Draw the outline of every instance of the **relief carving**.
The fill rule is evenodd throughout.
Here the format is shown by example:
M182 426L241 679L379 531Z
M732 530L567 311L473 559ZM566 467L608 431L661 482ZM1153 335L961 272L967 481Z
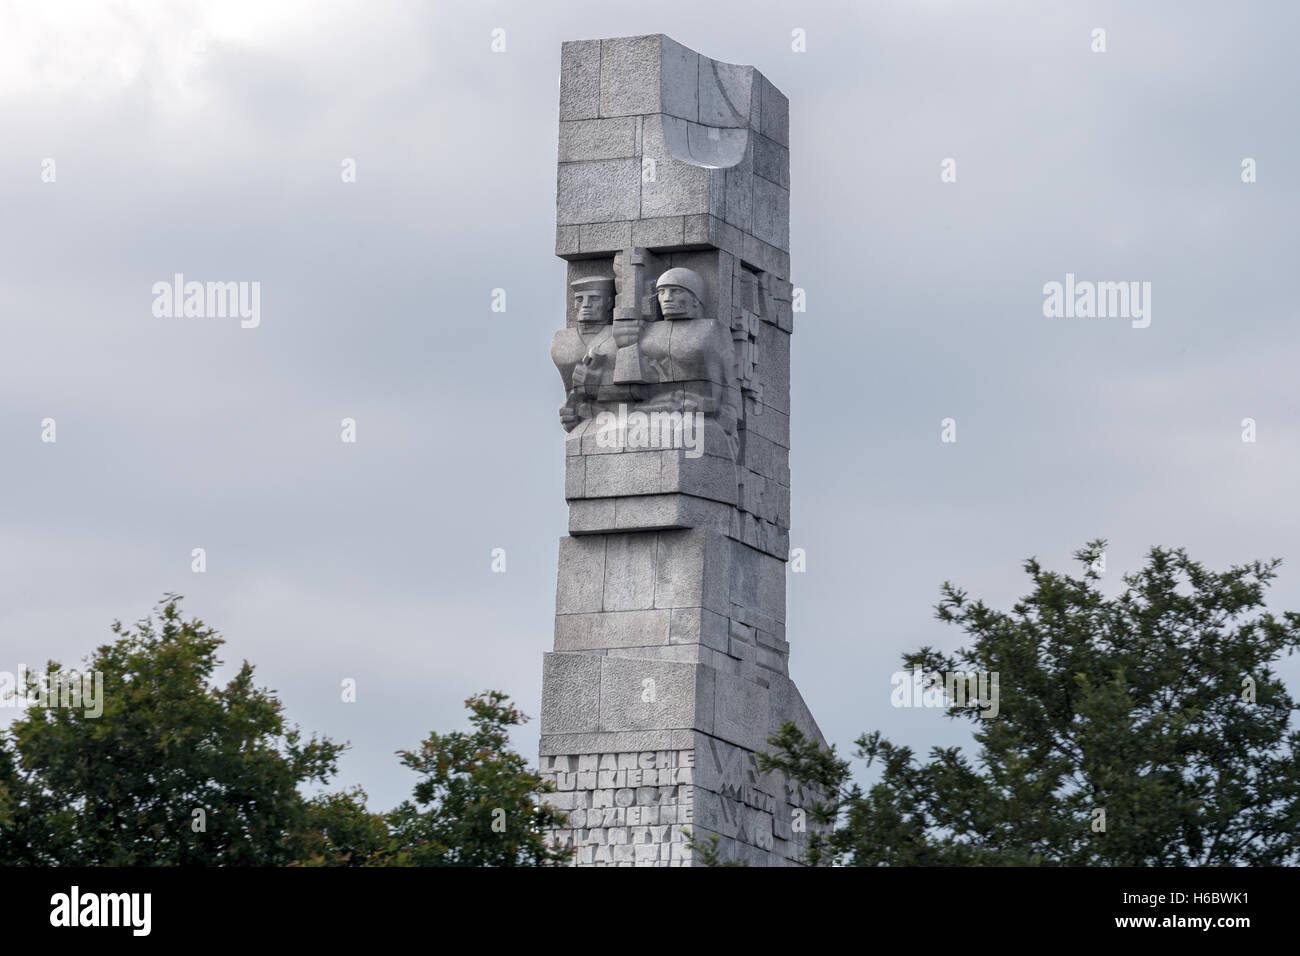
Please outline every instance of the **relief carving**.
M651 289L646 274L648 255L634 248L615 258L615 278L584 278L572 283L579 322L557 333L552 344L552 358L565 384L566 398L559 415L567 432L605 412L673 413L701 415L712 445L709 452L734 459L737 451L740 389L731 325L710 317L704 278L690 268L674 267L660 273Z

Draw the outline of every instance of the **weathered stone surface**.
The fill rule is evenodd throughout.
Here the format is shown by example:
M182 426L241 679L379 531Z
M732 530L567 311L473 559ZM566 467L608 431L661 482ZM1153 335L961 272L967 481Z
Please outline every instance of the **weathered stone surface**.
M616 527L616 504L618 499L611 498L607 499L578 499L571 502L569 529L571 534L576 535L606 531Z
M550 652L544 656L541 734L593 732L599 730L601 658Z
M726 651L728 647L728 619L722 615L701 607L672 608L670 621L669 640L671 644L697 644L704 645L718 651Z
M692 748L695 744L694 731L680 729L668 731L644 731L638 732L559 734L543 735L541 753L547 755L563 755L626 751L649 752Z
M594 119L600 115L601 40L569 41L563 44L561 53L560 120Z
M698 665L667 661L603 657L601 673L602 688L598 729L607 732L684 728L712 729L713 671Z
M779 249L788 249L789 219L789 190L760 176L754 176L753 181L753 224L756 237L766 243Z
M615 534L607 536L603 606L604 611L646 610L655 605L656 540L654 535L638 534Z
M789 333L793 327L789 253L789 118L786 98L757 69L712 61L661 35L571 42L562 47L556 253L569 261L565 326L552 342L552 358L564 384L565 480L570 536L561 540L553 652L544 658L541 772L558 787L546 800L570 817L549 835L583 866L694 866L686 834L717 835L723 858L759 865L799 865L808 837L803 815L814 797L778 774L757 772L757 755L783 721L789 718L819 742L822 736L788 674L785 579L790 512Z
M789 150L766 136L758 135L753 138L754 151L753 155L754 171L756 175L772 182L788 190L790 185L789 174Z
M624 248L631 244L632 223L627 221L604 223L584 223L578 227L579 239L579 249L584 253L597 252L613 248Z
M632 223L630 245L649 248L682 246L684 239L684 218L680 216L668 216L670 217L641 219Z
M559 225L578 224L589 222L607 222L637 218L639 213L641 180L641 165L635 158L586 162L563 163L559 166L558 179L557 220Z
M562 614L602 611L603 605L606 540L602 537L567 537L560 540L559 567L557 582L557 613Z
M562 257L576 254L580 251L579 238L579 226L557 226L555 254Z
M661 84L660 79L663 62L663 37L659 35L607 39L599 41L601 49L600 95L599 109L602 116L638 115L662 112Z
M556 614L555 651L568 651L668 645L670 641L671 612L664 609L619 612L615 611L580 614Z
M728 592L721 583L727 580L731 555L726 539L699 529L660 532L658 560L656 564L655 605L661 608L703 607L723 615L729 612Z
M723 180L721 172L680 160L669 148L669 139L688 144L688 128L686 121L670 116L656 115L645 118L643 125L643 156L653 160L653 174L644 176L641 193L641 214L646 218L709 213L711 208L711 190L715 184L720 186ZM687 149L678 149L682 153L688 153Z
M580 120L560 123L559 148L559 159L560 163L627 158L636 156L636 117L619 117L617 118Z
M789 147L788 99L767 79L763 77L761 96L761 117L759 132L785 147Z

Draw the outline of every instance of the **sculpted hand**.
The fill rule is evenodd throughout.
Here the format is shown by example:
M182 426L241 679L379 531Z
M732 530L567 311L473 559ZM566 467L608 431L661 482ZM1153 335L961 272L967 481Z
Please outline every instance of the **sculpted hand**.
M559 415L561 423L566 431L572 431L574 427L578 424L580 419L572 405L571 401L567 401L559 408Z
M613 322L612 334L616 344L621 348L637 344L639 340L640 326L639 320L633 319L618 319Z

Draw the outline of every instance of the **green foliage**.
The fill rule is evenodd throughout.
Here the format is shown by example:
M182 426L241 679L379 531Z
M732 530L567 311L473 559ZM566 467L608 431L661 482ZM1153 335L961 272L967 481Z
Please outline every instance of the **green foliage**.
M317 796L308 803L306 823L295 836L295 859L291 866L323 867L330 866L370 867L392 865L394 857L394 847L391 833L384 815L369 811L366 806L367 794L358 786L350 790Z
M430 734L417 752L401 751L402 763L421 775L412 797L387 815L397 844L395 862L426 866L541 866L568 863L572 849L552 846L544 840L543 829L563 826L566 816L539 801L552 787L529 769L523 757L509 750L508 729L528 720L500 691L488 691L466 700L474 730L470 733Z
M179 596L166 595L154 615L129 628L114 622L115 642L98 647L82 673L103 675L102 714L60 705L56 697L35 703L0 738L0 865L156 866L175 865L410 866L523 866L568 863L572 851L547 844L543 830L564 825L566 816L540 803L550 788L509 746L508 729L527 720L501 692L489 691L469 699L472 733L431 734L418 752L399 752L403 763L421 775L412 798L387 815L369 811L361 788L305 799L301 784L330 781L344 746L314 737L304 743L298 728L287 728L279 699L253 684L253 667L246 661L224 688L211 683L223 639L199 620L183 621ZM29 674L25 697L34 699L46 675ZM63 674L57 662L49 662L50 674Z
M904 656L905 665L928 672L977 671L1000 673L1000 713L986 720L973 705L949 707L949 718L973 720L979 755L973 764L958 748L933 748L927 762L873 732L856 740L856 756L881 766L879 781L867 791L850 781L849 763L808 741L790 724L769 740L775 751L759 758L762 769L779 769L829 795L809 816L827 828L810 832L809 862L857 865L1276 865L1300 863L1300 733L1287 730L1295 703L1269 665L1300 646L1300 614L1264 611L1264 593L1280 562L1257 562L1216 573L1191 560L1183 550L1152 549L1142 570L1123 578L1125 589L1113 599L1102 595L1095 563L1106 542L1094 541L1074 555L1085 567L1080 578L1045 571L1033 558L1024 563L1034 589L1007 613L993 609L945 583L935 616L964 629L972 644L949 656L928 648ZM1255 701L1244 700L1246 677L1254 681ZM1105 810L1105 830L1098 829L1096 810Z
M0 740L0 862L41 865L134 866L145 865L277 865L292 858L286 838L305 823L308 809L297 788L310 780L328 781L343 747L324 739L302 740L299 730L286 726L279 700L253 684L253 668L246 660L224 688L210 684L222 638L198 620L182 621L178 596L168 594L152 616L127 629L114 622L115 642L99 647L83 672L103 674L102 715L93 716L84 709L34 703ZM27 694L34 697L44 675L28 674ZM50 661L49 672L59 672L59 664Z

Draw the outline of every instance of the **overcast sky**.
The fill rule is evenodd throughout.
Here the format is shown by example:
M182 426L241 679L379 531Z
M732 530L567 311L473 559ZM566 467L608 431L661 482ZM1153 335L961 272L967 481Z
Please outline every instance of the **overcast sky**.
M1300 609L1300 317L1296 293L1300 159L1295 107L1300 8L1291 3L802 3L387 2L0 3L0 670L79 660L170 591L225 636L228 665L247 657L304 729L351 741L338 784L364 783L377 810L405 798L416 779L392 753L464 724L462 700L479 689L501 688L537 717L543 652L552 648L557 541L566 532L559 388L548 345L563 320L565 264L553 256L559 53L562 40L663 32L710 58L755 65L790 98L792 280L808 297L792 338L792 545L807 550L807 573L788 575L790 671L826 735L843 749L872 728L922 750L970 737L938 711L891 709L889 680L905 650L964 643L931 610L946 579L1003 608L1027 590L1023 558L1073 572L1070 553L1094 536L1109 538L1107 589L1153 545L1182 546L1215 569L1277 555L1288 560L1270 598L1275 609ZM180 272L190 279L261 282L261 323L154 316L152 286ZM1151 283L1151 322L1043 317L1043 285L1066 277ZM519 750L536 759L537 720L515 735ZM340 442L341 418L357 420L357 443ZM506 548L507 574L491 573L491 549ZM340 702L342 679L358 681L357 703ZM193 548L206 548L207 573L191 573ZM940 182L943 159L956 159L957 183ZM507 290L507 312L490 311L492 289ZM57 443L41 442L42 419L56 419ZM946 417L957 420L957 443L939 441ZM1257 161L1257 183L1240 180L1245 157ZM806 30L807 52L791 51L793 29ZM1245 417L1256 420L1257 442L1241 441ZM506 30L506 52L491 52L496 27ZM1096 27L1105 29L1106 53L1091 52ZM1282 670L1300 692L1295 659Z

